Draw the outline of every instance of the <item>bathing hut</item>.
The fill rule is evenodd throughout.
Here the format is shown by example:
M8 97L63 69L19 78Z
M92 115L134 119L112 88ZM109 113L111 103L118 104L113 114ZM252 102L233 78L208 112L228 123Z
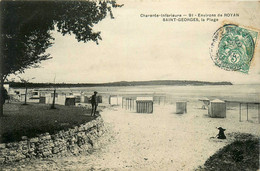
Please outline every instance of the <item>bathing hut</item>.
M86 96L82 96L83 100L82 98L83 103L90 103L90 97Z
M46 103L46 97L39 97L39 103L44 104Z
M179 114L187 113L187 101L180 101L176 102L176 113Z
M9 94L10 85L8 84L3 84L3 86L6 90Z
M66 97L65 104L65 106L75 106L76 101L75 98L76 97Z
M224 101L217 99L210 101L208 112L209 116L215 118L225 118L226 116L226 103Z
M112 105L118 105L119 104L118 100L118 96L116 95L110 95L109 98L109 104Z
M77 95L79 96L75 96L75 103L80 103L81 101L81 96Z
M38 90L33 90L32 93L32 97L31 95L30 99L39 99L40 97L40 91Z
M102 103L102 96L97 96L97 99L98 103Z
M153 97L137 97L136 100L136 109L137 113L153 113Z

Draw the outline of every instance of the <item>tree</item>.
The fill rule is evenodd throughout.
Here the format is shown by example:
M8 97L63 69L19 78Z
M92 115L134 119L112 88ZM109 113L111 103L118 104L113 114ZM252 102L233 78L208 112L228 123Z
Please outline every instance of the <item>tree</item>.
M51 106L50 109L56 109L55 106L56 90L55 83L56 75L55 73L54 82L54 88L53 97L53 101Z
M3 82L9 74L22 73L26 69L32 67L38 67L40 62L51 58L50 54L46 54L46 49L52 46L53 42L53 38L51 35L51 31L55 29L55 28L64 35L69 34L74 34L76 39L80 41L86 42L91 40L97 43L101 40L100 32L93 31L93 26L103 19L109 14L113 19L112 8L123 6L116 4L115 0L110 1L34 1L0 1L0 28L1 32L0 43L0 68L1 87L3 86ZM3 115L3 106L1 106L0 115Z

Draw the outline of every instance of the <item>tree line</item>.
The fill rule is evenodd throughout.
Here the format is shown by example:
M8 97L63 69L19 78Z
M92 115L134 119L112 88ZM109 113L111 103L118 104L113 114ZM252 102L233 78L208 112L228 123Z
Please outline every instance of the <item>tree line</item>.
M126 81L107 83L79 83L71 84L65 83L55 83L57 84L51 83L27 83L27 87L30 88L41 88L58 87L62 87L66 88L71 87L88 87L107 86L135 86L154 85L161 85L178 86L195 85L193 86L213 85L232 85L232 83L230 82L211 82L199 81L179 80L156 80L152 81L134 81L126 82ZM20 82L6 82L11 86L9 87L18 88L24 88L25 86L25 84Z

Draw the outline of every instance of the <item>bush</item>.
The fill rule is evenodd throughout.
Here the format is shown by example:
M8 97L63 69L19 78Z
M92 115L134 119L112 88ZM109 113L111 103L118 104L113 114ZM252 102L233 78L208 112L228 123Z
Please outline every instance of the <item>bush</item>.
M243 171L250 170L255 170L259 169L259 139L249 134L235 134L235 136L236 140L232 143L224 147L217 152L206 161L203 167L201 167L197 170L205 170L209 171L224 170L234 171L243 170Z

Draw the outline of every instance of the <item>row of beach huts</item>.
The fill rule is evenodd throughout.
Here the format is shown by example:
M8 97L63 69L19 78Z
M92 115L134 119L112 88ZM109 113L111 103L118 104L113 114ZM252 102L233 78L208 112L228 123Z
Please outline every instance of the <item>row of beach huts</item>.
M165 104L167 101L166 96L162 94L154 94L142 95L124 94L118 95L107 93L99 93L98 98L98 102L102 105L115 105L122 106L123 109L134 111L138 113L153 113L154 109L154 104ZM55 104L70 106L72 105L78 106L87 105L90 103L90 99L93 92L73 91L67 91L56 89L58 90L50 89L29 89L27 93L27 102L33 102L45 104L52 104L55 95ZM219 100L210 100L205 98L203 99L198 99L204 103L203 108L208 109L208 113L210 117L226 118L226 102ZM11 97L10 101L11 100L15 100L21 102L25 100L25 89L14 89L7 87L8 93ZM176 114L180 114L187 113L187 101L182 100L180 101L175 101L176 107Z
M166 100L165 96L161 95L152 95L154 96L149 95L143 96L145 95L120 95L102 94L98 96L98 103L102 105L118 105L127 110L135 111L138 113L153 113L154 109L154 104L165 104ZM55 94L55 104L58 104L68 106L79 106L90 104L91 92L85 93L87 92L67 92L57 91ZM204 104L203 107L208 110L209 116L222 118L226 117L226 102L219 100L213 100L211 101L207 99L203 99ZM46 90L32 90L28 92L27 102L38 102L42 104L50 104L53 102L54 92ZM180 114L187 113L187 101L176 101L176 114ZM20 98L19 101L23 101L25 97L22 93L18 98Z

